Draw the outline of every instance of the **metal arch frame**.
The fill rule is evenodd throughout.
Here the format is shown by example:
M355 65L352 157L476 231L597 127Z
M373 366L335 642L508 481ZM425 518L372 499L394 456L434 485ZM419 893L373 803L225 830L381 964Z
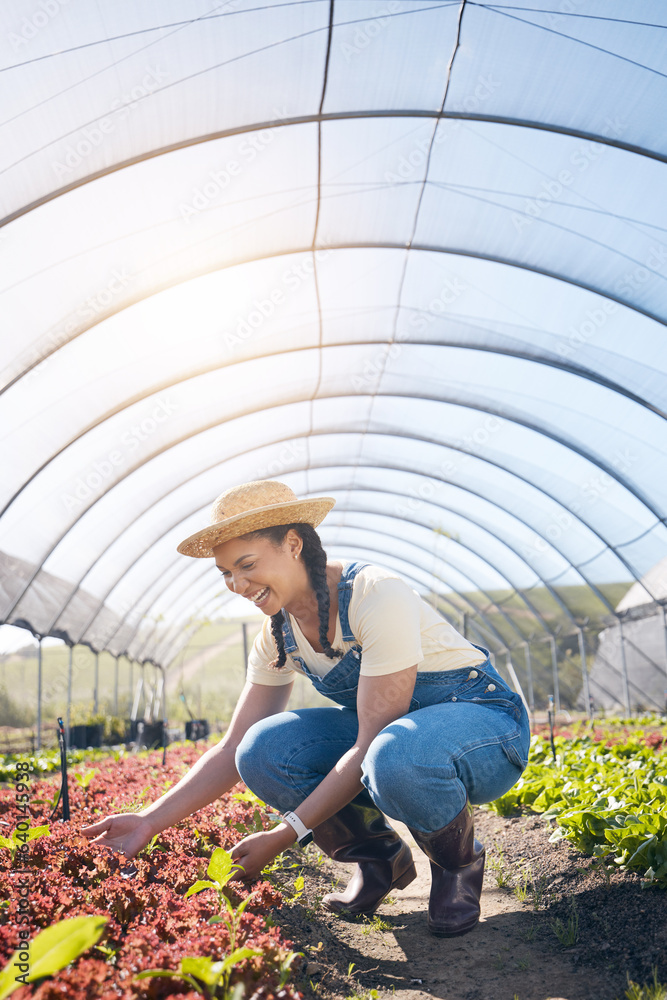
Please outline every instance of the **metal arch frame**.
M567 284L616 303L663 326L667 326L667 317L657 315L606 290L549 270L501 256L448 247L414 243L408 248L403 243L363 241L351 242L347 241L339 243L312 244L261 254L217 267L202 269L189 275L180 282L173 282L167 286L138 297L110 311L105 315L41 356L0 389L0 394L4 393L45 360L106 320L169 289L194 281L201 277L266 260L316 253L321 250L389 250L444 254L454 256L466 257L537 274ZM608 387L628 395L637 402L650 408L652 404L612 384ZM572 368L572 373L593 380L587 369L580 370ZM562 365L564 370L571 370L568 366Z
M613 147L667 164L667 155L647 148L602 135L551 123L500 115L493 115L460 111L436 111L432 109L382 109L319 113L288 117L234 127L183 140L131 157L105 168L99 170L36 199L0 220L0 227L61 196L113 173L172 152L225 138L273 128L346 120L382 118L419 118L439 120L447 119L485 122L554 133Z
M565 614L575 623L573 615L544 578L509 544L492 531L471 518L453 511L448 507L438 505L441 509L449 512L472 524L506 548L532 571ZM532 605L521 588L517 587L494 563L471 547L456 539L450 539L454 544L476 556L484 563L492 568L505 581L508 586L523 602L548 634L552 634L541 612ZM367 511L360 508L346 506L341 510L345 515L358 513L375 517L386 517L394 520L405 521L430 531L429 526L415 518L374 511ZM377 529L363 529L351 524L338 527L358 528L356 530L371 530L378 534L390 536L388 532L382 532ZM484 589L477 585L477 589L495 606L500 607ZM503 617L518 633L518 630L502 610ZM460 574L475 583L468 574L455 567ZM444 556L438 556L439 561L445 561ZM427 551L423 546L416 546Z
M84 635L104 608L108 597L119 584L125 579L128 574L147 554L155 543L151 544L130 562L121 576L117 578L113 586L103 594L97 606L86 620L79 634ZM54 627L59 619L81 588L81 584L93 567L101 560L127 529L127 525L106 547L86 570L85 574L78 582L58 611L55 617L51 620L50 628ZM119 624L112 633L109 640L115 636L120 625L124 624L128 616L134 613L144 596L156 585L156 581L152 579L141 594L133 602L133 607L124 615ZM168 575L174 570L174 579L178 574L178 566L183 564L175 560L172 564L162 571L162 576ZM163 589L167 589L175 581L170 577L166 582ZM145 617L152 605L150 603L141 617ZM159 536L158 541L168 533L168 531Z
M175 585L179 574L180 561L174 560L171 565L164 571L163 576L169 575L169 579L165 582L161 579L162 588L155 594L151 596L149 601L136 624L127 626L131 629L131 634L126 643L127 647L133 642L146 619L150 619L150 613L153 609L156 602L169 588ZM138 597L134 601L133 608L117 620L116 626L110 634L106 644L110 644L121 629L127 625L127 620L142 600L156 585L156 579L150 579L149 583ZM103 609L108 596L108 592L103 598L91 617L89 617L79 633L84 636ZM200 578L195 576L194 581L186 580L185 589L191 588ZM132 564L133 567L150 550L146 549ZM119 583L124 578L125 574L116 582Z
M593 582L588 579L575 564L548 539L517 514L484 494L435 475L429 475L429 478L434 479L481 499L516 520L540 538L561 557L606 608L613 614L615 609ZM425 499L424 502L445 511L449 511L468 520L476 526L488 531L502 543L509 545L505 540L492 532L485 526L452 508L430 499ZM364 464L363 469L385 469L417 476L421 475L410 468L394 465ZM356 487L361 491L369 493L378 493L384 496L392 495L412 499L399 491L386 488L381 490L370 487ZM548 588L551 584L535 570L531 563L521 557L536 575ZM308 468L329 469L329 467L319 464ZM343 462L336 467L349 468ZM564 609L570 618L571 616L569 609ZM289 471L304 471L299 469Z
M140 655L149 640L155 632L155 628L153 628L152 632L143 640L139 650L136 655ZM206 581L204 586L197 591L197 595L201 595L206 593L210 589L212 585L210 581ZM136 640L139 629L139 625L134 631L127 644L128 646ZM124 624L125 618L122 618L113 634L114 636ZM161 597L167 587L165 587L157 596ZM187 584L185 589L187 590L191 585ZM174 581L172 580L169 585L169 586L173 585ZM151 584L148 589L153 585L154 581L151 581ZM204 573L197 579L200 580ZM211 600L213 600L216 595L212 596ZM176 627L175 623L172 627L172 628ZM199 614L201 609L196 612Z
M121 578L115 581L113 585L105 594L101 599L97 609L91 618L89 618L84 627L82 633L83 636L97 615L103 608L106 601L115 588L131 568L135 566L139 560L143 558L150 549L150 547L144 550L130 565ZM173 584L174 581L171 577L169 581L162 590L158 592L152 600L153 603L149 604L146 609L142 618L146 617L149 613L155 601L159 599L167 588ZM466 598L464 594L459 594L459 592L452 588L463 600L470 604L470 607L477 613L481 613L475 604ZM155 585L155 581L152 580L135 602L135 606L140 602L146 593ZM114 635L122 628L126 621L127 615L125 615L119 622L116 628L108 640L110 642ZM59 612L53 624L55 624L67 605L71 599L71 596ZM158 541L167 534L172 531L175 526L175 524L164 531L163 534L155 541ZM180 560L174 559L172 566L167 572L170 572L171 568L180 566ZM133 636L129 641L131 642L138 631L141 622L139 622L134 632ZM105 551L118 540L121 536L123 532L121 532ZM408 499L407 495L401 494L396 491L394 491L392 495L404 496ZM542 579L536 571L531 566L531 570L541 579ZM461 576L465 577L467 575L459 570L457 570ZM386 468L383 466L375 466L379 468ZM515 591L516 589L514 586L510 584ZM390 493L392 491L385 491L386 493ZM395 470L399 471L398 466ZM404 471L412 471L410 470L401 470ZM190 583L185 586L189 587ZM458 488L463 489L463 487L459 487Z
M173 661L183 650L185 644L180 641L177 645L172 642L170 646L164 651L165 664L165 668L169 669ZM199 613L210 607L212 614L220 613L227 603L229 603L229 596L224 598L218 605L212 605L213 598L199 609ZM422 586L419 582L413 579L409 574L405 573L405 578L410 580L417 585ZM455 627L454 622L449 622Z
M462 578L469 581L472 587L484 595L490 603L497 607L497 603L491 597L468 573L457 566L453 568L458 575ZM520 591L508 580L504 576L500 570L490 561L463 544L459 543L460 547L466 549L474 554L484 563L493 569L501 578L505 579L509 589L520 595ZM447 582L445 578L437 574L428 574L434 576L449 587L467 603L478 614L483 617L481 609L469 598L460 593L457 589ZM521 641L525 641L525 638L514 624L507 616L501 608L498 608L499 612L507 623L509 627L519 635ZM175 596L172 602L167 609L162 609L162 613L171 609L174 603L178 601L182 597L183 593L188 591L192 585L192 581L187 581L181 593ZM551 631L541 617L538 612L532 609L528 601L524 599L527 607L533 612L542 625L549 636ZM145 638L141 647L134 655L139 658L150 641L155 631L155 627L152 632ZM408 545L421 551L428 552L430 556L434 554L416 542L407 542ZM172 579L168 585L154 598L158 601L164 593L164 591L173 585L174 581ZM387 537L394 537L378 529L373 529L376 534L387 535ZM137 635L141 622L136 627L133 637L128 641L132 642L134 638ZM205 576L209 567L205 566L201 575ZM151 610L149 606L144 617L148 616ZM212 585L207 581L204 591ZM496 630L496 634L504 643L505 641ZM438 561L446 565L441 557L438 557ZM116 633L122 626L122 621L116 630ZM172 631L178 627L175 623L172 627ZM409 565L409 560L400 560L404 562ZM84 629L84 634L89 625L88 623ZM489 628L493 627L489 621ZM175 559L176 566L179 561ZM418 525L419 522L412 522ZM162 641L167 642L166 638ZM362 513L368 513L363 510Z
M566 563L574 570L591 589L599 600L606 606L611 613L615 610L602 594L597 589L593 583L587 579L586 575L582 572L580 568L575 565L551 540L544 538L546 537L521 518L514 512L491 500L487 497L484 497L480 494L468 489L467 491L473 493L471 494L476 495L502 510L523 524L541 538L562 557ZM48 633L54 627L58 619L80 588L87 575L91 570L122 535L127 528L124 527L107 546L86 569L86 571L76 584L70 595L63 605L62 604L56 615L52 620L49 626ZM396 466L392 466L395 470L413 474L417 474L413 470L406 468ZM595 531L596 535L611 551L615 552L614 548L611 548L601 535ZM116 584L106 592L102 599L102 605L114 588ZM278 444L287 439L283 438L281 439L275 439L269 444ZM126 573L135 565L138 559L131 563L125 572ZM589 530L594 531L594 529L590 528L582 519L576 518L580 520ZM84 630L91 624L95 616L93 618L89 619ZM561 503L549 494L550 498L551 499L560 504ZM533 570L542 579L539 573L529 564ZM418 440L426 440L428 439L421 438ZM635 574L635 579L640 579ZM626 568L632 571L626 564ZM430 478L441 478L436 476ZM445 447L452 447L450 444ZM146 508L144 512L145 513L149 508ZM436 443L431 441L430 441L427 443ZM464 489L462 486L458 488ZM325 432L317 432L320 433L327 433ZM440 479L444 482L446 480ZM546 580L544 580L545 584L546 586ZM118 580L122 579L121 576ZM380 466L384 468L386 466ZM388 465L386 468L390 468ZM396 495L401 495L397 493Z
M654 507L615 470L605 462L591 457L584 449L574 444L570 444L558 434L536 426L528 420L521 420L514 416L507 416L502 410L435 396L392 393L379 393L371 398L396 398L419 399L461 406L475 411L487 413L525 427L534 432L555 441L567 450L578 454L593 466L599 468L626 489L629 494L635 497L656 519L658 523L665 523L665 519ZM124 473L114 484L109 486L92 501L71 523L55 542L36 567L24 588L15 600L8 613L13 613L26 592L52 553L83 516L116 485L159 454L215 426L219 426L219 422L206 428L200 428L165 446ZM224 422L228 422L259 411L251 410L225 417ZM347 398L336 394L318 396L319 399L332 399ZM292 400L291 404L308 401L307 397L301 400ZM407 436L414 440L416 435L393 435ZM445 447L442 442L432 442ZM613 547L606 543L612 551L616 551Z
M510 590L520 597L542 627L548 636L554 635L542 615L528 600L522 590L505 577L501 571L494 564L474 550L460 542L454 542L460 547L474 554L484 563L489 566L505 580ZM485 596L491 605L496 608L498 612L510 628L519 638L518 646L526 642L527 638L521 632L517 626L507 615L501 606L469 574L457 566L452 566L457 574L464 579L468 580L474 589ZM483 612L470 597L455 588L439 573L428 571L428 575L435 577L447 586L472 608L474 613L480 616L499 641L503 644L503 648L512 648L498 630L487 619ZM377 528L364 528L357 525L339 525L329 524L329 528L344 529L349 527L353 530L364 531L392 539L396 536ZM406 544L411 547L435 557L441 565L447 565L443 557L437 555L429 549L414 541L407 541ZM572 614L546 582L542 581L557 603L576 627L577 623ZM407 520L417 526L428 530L428 526L413 518L400 518L396 515L382 513L378 516L399 520ZM346 515L350 513L357 513L373 515L379 513L370 511L345 507L342 512ZM140 656L153 634L145 640L143 648L135 655ZM481 528L503 544L502 540L486 529ZM409 561L396 556L400 561L410 565ZM336 542L337 547L346 547L343 542ZM351 548L358 547L358 543L352 543ZM166 635L161 644L168 642ZM159 655L159 647L154 654ZM506 547L514 552L510 545ZM177 628L175 623L171 631ZM380 549L372 551L380 552Z
M401 565L400 571L405 578L410 580L420 589L424 587L424 583L412 574L409 570L415 570L412 566L404 560L391 554L387 554L386 550L377 549L369 545L357 545L353 547L353 552L370 552L381 557L385 560L393 561ZM466 603L473 609L473 614L477 614L485 625L489 633L499 644L499 652L510 649L505 639L485 616L484 612L470 601L465 599ZM437 598L452 607L457 617L461 614L461 609L443 594L436 594ZM424 574L447 585L446 581L442 580L439 575L423 570ZM333 549L344 547L336 543L329 547ZM447 619L453 627L457 627L454 621ZM403 568L406 564L409 568L408 572ZM441 610L443 617L448 618ZM472 625L474 620L470 620ZM458 592L454 591L459 596Z
M508 585L508 589L521 598L548 635L553 635L539 611L533 608L523 594L492 562L461 542L452 539L456 545L475 555L484 563L496 572ZM498 612L513 632L519 636L521 642L527 641L525 637L499 604L491 596L484 587L480 586L471 575L452 563L452 567L460 576L469 581L477 592L481 593ZM363 531L387 538L396 538L391 533L375 528L365 528L352 524L329 526L344 530L348 528L358 531ZM449 565L443 556L437 556L435 552L416 542L401 539L404 543L437 559L440 564ZM382 514L378 516L399 520L407 520L419 527L429 530L427 526L413 519L405 518L399 518L394 515ZM366 514L372 512L346 507L340 511L346 515L350 513L359 513ZM436 578L448 585L446 579L438 574L432 573ZM469 600L470 604L480 611L473 602Z
M487 627L489 632L499 644L499 652L510 648L504 638L487 619L483 612L474 605L474 603L466 599L465 603L469 604L472 609L474 614L478 614ZM382 555L385 560L388 558L398 563L402 566L406 565L411 568L409 563L400 558L392 556L387 557L387 552L368 546L361 546L357 545L353 547L355 552L360 551L371 552L376 555ZM413 583L421 590L425 584L410 572L402 568L401 571L402 575ZM456 615L460 615L460 609L449 599L445 595L437 594L437 598L447 604L451 605ZM167 649L163 654L162 649L167 643L166 636L160 645L153 655L167 656ZM234 595L230 593L224 595L223 599L216 608L222 608ZM447 586L446 581L442 580L439 575L424 571L426 575L430 576L434 579L439 580ZM182 647L181 645L173 654L168 663L176 656ZM456 628L456 624L440 611L440 613ZM212 598L201 607L207 607L215 598ZM477 623L472 619L470 624L475 626L478 632ZM330 547L331 548L342 547L338 544ZM201 612L201 608L197 611L197 615Z
M531 607L530 602L525 599L523 592L508 580L507 582L510 588L518 595L520 595L528 607ZM556 595L556 599L558 604L563 608L568 616L573 622L576 626L576 622L572 615L570 611L564 603ZM155 596L153 600L153 604L149 605L146 610L145 614L149 614L150 610L153 605L155 601L159 600L159 599L164 591L169 586L171 586L173 581L170 581L164 589L157 594ZM542 581L545 586L545 589L548 589L551 593L551 589L544 578L537 571L534 567L530 566L530 564L526 564L529 565L532 572L534 572L537 577ZM117 581L111 589L102 599L102 603L101 603L97 613L100 611L103 606L104 602L110 593L112 592L118 581ZM572 568L585 580L585 578L576 568L565 556L561 554L563 559L565 559ZM414 473L413 470L408 469L404 469L400 467L396 467L392 466L391 468L395 468L397 471L401 471L411 473L417 476L417 473ZM611 608L611 607L604 597L600 594L600 598L603 603L605 607ZM479 557L482 561L486 561L488 564L488 560L484 560L484 558L478 554L474 549L468 549L472 552ZM165 531L161 537L173 530L176 525L172 525ZM481 530L489 531L482 525L478 524L478 522L472 521L472 523L477 525ZM465 600L466 600L465 596L458 591L454 588L451 588L456 592L458 596ZM466 575L464 572L457 568L457 572L465 579ZM146 549L138 558L135 562L140 558L144 558L143 557L149 549ZM399 495L406 496L406 499L408 499L406 495L398 493L395 490L392 495ZM470 605L475 608L476 611L478 611L477 607L471 602L473 601L469 601ZM123 619L119 624L118 628L120 628L126 619ZM453 484L457 486L456 487L465 491L465 488L457 485L459 484ZM175 560L171 566L178 565L178 560ZM373 466L379 468L390 468L387 466ZM289 470L292 472L297 471L305 471L302 469L298 469L294 470ZM547 626L543 626L548 633L551 634ZM153 585L153 580L147 589L148 591ZM326 466L319 465L318 468L326 468ZM364 511L363 513L374 513L370 511ZM502 544L506 544L501 538L500 540ZM138 625L135 631L135 635L139 627ZM447 482L445 479L441 479L442 482ZM393 492L391 491L385 491L388 494ZM477 586L472 580L473 586ZM499 509L505 510L505 508L500 507ZM485 460L480 458L480 461L487 461ZM500 576L503 576L503 573L499 573ZM442 507L439 503L437 506ZM548 493L544 495L550 496ZM512 547L508 545L508 549ZM639 579L635 575L635 579ZM539 619L539 615L535 615ZM488 533L493 534L492 531ZM373 432L374 434L379 432ZM551 496L550 499L554 499ZM448 509L447 507L442 509ZM507 512L511 514L513 512ZM537 531L536 534L540 534ZM493 565L490 562L489 565ZM489 464L494 464L493 462ZM544 492L543 490L539 492ZM478 493L474 495L479 495ZM515 514L511 516L516 516ZM420 523L419 521L415 523ZM496 603L495 601L491 603ZM534 615L536 613L533 611ZM126 614L125 618L128 616ZM491 601L491 598L488 599ZM94 620L94 616L92 620ZM513 475L515 474L510 473ZM470 579L469 577L466 578ZM143 592L146 593L146 591ZM331 432L326 432L329 433ZM500 505L495 505L498 506ZM530 529L533 530L535 529ZM544 536L539 536L542 537ZM552 543L547 543L550 544ZM476 588L479 589L481 588ZM590 588L593 589L595 588ZM613 613L613 609L612 610Z
M311 351L363 347L382 347L385 341L345 341L329 344L322 348L317 345L294 347L279 351L268 351L260 355L222 363L213 368L209 366L200 368L181 378L169 382L165 381L147 392L135 395L87 425L49 456L21 485L0 510L0 518L34 479L50 464L79 440L125 410L173 387L216 372L221 372L236 365L249 364L255 361ZM667 419L667 411L663 411L620 385L577 366L559 363L554 359L534 357L527 352L504 350L467 345L447 340L411 339L400 342L405 347L450 348L496 354L556 369L570 375L583 378L627 398L657 415ZM355 398L365 394L354 394ZM8 385L0 393L8 390Z
M84 634L86 629L90 627L95 618L103 609L105 600L120 582L123 578L130 570L146 553L155 543L154 541L150 546L141 553L130 565L125 571L121 577L114 581L113 586L107 591L102 600L98 606L97 610L93 613L92 617L89 618L84 628ZM549 545L556 551L560 554L563 559L575 570L582 579L587 583L586 578L582 572L579 569L561 552L550 541L546 540ZM446 447L452 450L459 450L466 454L472 454L469 452L465 451L465 449L457 449L450 445L443 445L439 442L430 441L426 438L418 438L418 439L432 444L439 445L442 447ZM543 581L546 587L546 581L538 571L538 570L529 563L528 564L530 567L532 572L534 572L537 577ZM510 470L505 470L511 475L516 478L523 481L528 482L528 480L525 480L524 477L517 476L517 474L509 471ZM397 471L401 471L410 473L415 474L414 470L398 467L397 466ZM627 566L631 575L636 579L641 579L634 571L630 566ZM606 546L608 544L601 537L598 532L591 528L592 533L601 538L602 543ZM327 435L333 433L333 431L328 430L324 431L317 432L318 436L323 435ZM107 548L114 544L126 529L124 527L119 535L110 544ZM552 500L560 506L563 506L560 502L547 493L545 495L549 496ZM58 618L62 612L71 598L72 594L64 606L60 610L57 615ZM627 565L625 561L615 553L616 558L624 565ZM169 531L174 529L169 527L163 534L163 535L158 537L155 541L159 541L159 537L163 537ZM545 537L542 535L533 528L529 526L531 530L535 532L539 537ZM483 459L478 456L471 456L477 458L481 461L486 462L490 461L487 459ZM494 465L499 468L504 469L504 467L500 466L496 463L490 462L489 464ZM379 432L372 432L380 436L387 436L386 434ZM455 485L459 488L465 491L467 487ZM409 435L410 441L415 439L414 435ZM509 511L508 512L510 515L516 517L516 516L513 512ZM478 525L482 530L486 530L483 525ZM408 437L407 435L390 435L393 436L399 436ZM153 584L152 581L147 589L148 591ZM582 523L588 527L585 522L578 518ZM538 488L529 483L531 487L536 489ZM448 482L443 477L442 482ZM101 553L98 558L101 558L104 553ZM57 618L56 619L52 624L55 624L57 622ZM148 609L147 609L144 614L148 614ZM167 585L167 586L171 585L171 580ZM349 433L357 433L355 432L346 432ZM614 551L614 550L610 548L610 551ZM506 510L501 507L500 509ZM154 598L157 599L158 595ZM232 459L235 456L231 456ZM198 473L197 476L202 473ZM191 477L195 479L195 476ZM430 478L434 478L432 475ZM541 490L540 492L546 492ZM128 612L128 615L132 613ZM440 477L434 477L437 478L442 478ZM126 614L125 618L128 616ZM143 592L146 593L146 591Z
M540 532L535 529L513 512L477 492L455 484L451 484L464 492L468 492L479 497L509 515L546 542L567 564L583 581L610 612L614 612L613 608L596 587L571 561L567 556L559 550ZM548 580L523 556L506 540L486 526L476 521L470 517L440 503L432 503L442 510L448 511L468 521L489 534L501 544L505 546L517 556L537 577L551 594L567 616L574 620L569 609L558 595L552 588ZM84 575L77 583L66 601L61 607L47 628L47 634L49 634L68 605L80 588L85 578L93 567L119 539L126 529L124 527L116 536L89 566ZM118 583L123 577L120 577L105 593L100 599L100 603L97 610L89 617L84 626L81 635L85 633L95 619L100 610L104 607L105 602ZM395 490L383 489L385 490L370 490L370 492L376 492L386 495L402 496L407 502L408 496ZM143 556L149 550L147 549L128 566L123 575L124 577ZM524 597L521 589L515 588L529 608L531 603ZM401 468L400 471L416 475L419 474L408 468ZM444 483L448 481L438 476L430 476ZM391 468L388 466L373 466L383 468ZM347 467L344 463L340 463L340 467ZM507 581L510 586L515 587L508 579ZM326 466L318 465L317 468L326 468ZM390 466L398 471L400 467ZM305 471L302 469L295 469L291 471ZM421 524L421 522L414 520L414 524ZM141 601L141 594L137 601ZM275 441L271 444L281 443Z
M464 448L449 444L444 444L441 442L421 436L400 434L394 433L391 436L383 432L370 432L374 435L385 437L387 436L407 438L411 440L418 440L439 447L447 448L452 451L457 451L500 469L508 474L542 493L559 506L566 510L567 508L557 498L547 491L537 486L524 477L500 464L489 459L477 455ZM618 561L627 569L631 577L638 582L641 578L633 568L621 554L605 540L598 530L578 515L572 514L573 517L595 536L599 538L604 547L613 552ZM141 553L124 574L115 581L113 586L106 594L105 599L113 591L129 570L155 543L154 541L150 546ZM552 546L561 556L565 561L572 565L571 561L550 541L547 543ZM215 467L215 463L207 468L191 475L191 480ZM326 431L316 431L317 436L325 436L334 433L333 431L328 430ZM179 488L183 484L179 483L178 485L169 489L160 499L167 495L175 489ZM157 541L177 525L173 525L163 533L163 535L158 537ZM112 545L119 538L126 529L124 527L120 533L114 541L109 544ZM238 457L242 453L239 453L235 456L229 456L225 461ZM96 614L100 612L104 606L102 602L98 608ZM280 443L281 440L288 440L287 438L283 438L273 442L273 444ZM414 472L413 471L400 468L400 471ZM349 432L334 432L336 433L359 433L350 431ZM94 620L94 616L89 622L87 628ZM584 578L577 567L573 567ZM535 570L534 570L537 576L541 575ZM101 558L104 553L101 553L99 558ZM59 616L64 608L64 606L59 613ZM539 531L534 533L539 535Z
M155 621L154 627L142 640L136 653L137 657L141 657L144 653L145 649L150 646L156 631L159 626L159 622ZM171 604L167 605L164 610L166 614L174 605L182 599L184 593L188 592L192 585L187 583L184 588L174 595ZM175 631L180 633L181 627L178 621L178 611L175 619L170 623L167 624L167 629L162 642ZM206 580L205 585L197 592L204 595L212 586L210 581ZM151 655L157 655L160 644L159 642L154 648ZM133 642L138 634L138 628L134 633L128 644ZM201 580L205 575L203 572L197 580ZM162 597L164 593L164 590L157 596ZM201 608L195 613L200 614ZM174 585L175 581L171 582L170 586ZM217 587L221 585L217 580ZM213 595L211 598L212 601L216 595Z

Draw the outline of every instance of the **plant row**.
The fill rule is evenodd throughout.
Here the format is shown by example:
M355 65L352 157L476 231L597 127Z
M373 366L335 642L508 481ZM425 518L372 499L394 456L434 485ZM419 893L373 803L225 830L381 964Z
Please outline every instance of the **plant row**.
M640 873L648 884L667 888L667 753L661 752L662 736L636 732L623 742L586 736L569 739L561 735L555 737L553 751L549 739L539 735L533 736L529 764L518 783L507 793L490 806L501 815L508 815L521 806L541 814L557 824L549 840L567 839L584 852L599 857L605 864Z
M162 767L160 753L98 761L94 769L70 777L70 822L48 822L59 784L18 772L16 790L29 785L29 793L15 794L14 788L0 790L0 969L0 998L51 1000L65 996L76 1000L159 1000L166 996L239 998L300 1000L300 995L288 982L295 954L271 919L271 909L281 904L282 896L265 880L250 888L238 881L228 851L244 834L273 824L271 812L241 787L156 837L132 862L106 847L95 846L79 834L80 827L112 812L136 812L172 786L200 756L201 750L191 746L170 747L168 763ZM15 981L22 952L28 958L29 980ZM28 795L29 817L22 795Z

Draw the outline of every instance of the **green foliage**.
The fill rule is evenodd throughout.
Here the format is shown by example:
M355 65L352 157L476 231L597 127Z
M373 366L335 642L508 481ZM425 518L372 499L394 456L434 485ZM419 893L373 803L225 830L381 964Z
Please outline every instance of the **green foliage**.
M393 925L376 914L371 917L363 917L364 926L362 929L362 934L369 934L373 931L382 932L391 930L393 929Z
M509 887L511 882L510 875L510 869L507 867L503 849L498 844L494 844L498 855L497 857L493 856L487 858L487 866L493 873L499 888L504 888ZM492 802L492 807L496 804Z
M205 889L214 889L218 895L221 912L209 919L208 924L225 923L229 932L230 952L223 960L215 961L209 957L182 957L177 971L158 969L145 971L137 975L137 979L156 977L183 979L197 992L207 998L215 997L224 1000L241 1000L244 991L243 984L239 983L230 988L230 980L233 971L239 963L248 958L262 955L262 951L246 947L237 948L236 943L241 917L253 897L251 892L236 909L222 891L224 887L244 867L234 863L230 854L222 848L217 848L212 854L207 871L210 880L199 880L190 887L185 894L186 898ZM286 984L293 960L303 953L291 951L280 964L280 989Z
M207 870L210 880L199 880L190 887L185 894L186 898L205 889L214 888L221 898L222 890L229 880L235 876L238 872L243 870L243 866L234 863L230 854L222 848L216 848L213 852Z
M102 916L79 916L64 920L38 933L29 945L30 960L26 964L25 982L32 982L60 971L99 941L108 919ZM18 950L10 959L7 965L0 973L0 1000L4 1000L23 984L17 978L17 967L13 963L20 962Z
M655 966L652 970L654 983L642 986L632 981L628 978L628 988L625 992L625 996L626 1000L667 1000L667 985L661 984L658 980L658 970Z
M556 761L553 760L548 740L536 735L532 740L530 762L517 784L490 807L502 815L524 806L558 824L550 838L553 843L565 838L582 851L600 858L605 864L639 872L644 876L645 883L667 888L667 755L658 755L640 739L640 732L625 742L607 746L586 736L569 740L556 736Z
M43 825L35 828L19 829L15 829L9 839L0 834L0 849L8 849L10 852L12 861L13 861L17 851L22 850L24 845L35 839L49 835L49 825Z
M552 921L552 927L560 944L565 947L570 947L576 944L578 939L579 927L579 921L575 898L572 896L570 913L566 922L558 918Z
M87 790L90 783L96 774L98 773L96 769L92 769L82 773L76 773L73 775L77 783L83 790Z
M135 979L162 977L183 979L197 992L206 997L220 997L231 1000L239 1000L243 995L243 984L238 984L230 991L229 986L229 979L234 968L245 959L262 953L254 949L245 947L233 950L225 959L218 961L206 956L181 958L178 971L159 969L145 971L138 974Z
M16 763L29 763L34 776L38 778L46 774L60 769L60 751L56 750L43 750L34 755L22 754L0 754L0 782L11 782L16 780ZM109 757L109 751L101 750L80 750L72 749L67 751L67 764L70 769L80 764Z

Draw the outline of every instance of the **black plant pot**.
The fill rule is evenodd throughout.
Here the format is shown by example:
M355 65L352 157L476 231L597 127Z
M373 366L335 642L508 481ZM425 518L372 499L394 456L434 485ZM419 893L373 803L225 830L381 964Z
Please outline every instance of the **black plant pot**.
M194 719L185 722L185 736L186 740L196 741L200 739L208 737L209 733L209 724L207 719Z
M154 723L145 723L140 720L134 720L131 724L131 731L130 736L133 741L150 749L159 746L163 746L164 730L164 723L162 720Z
M102 724L87 725L81 724L70 727L69 747L79 749L85 749L89 747L98 747L102 746L103 728Z

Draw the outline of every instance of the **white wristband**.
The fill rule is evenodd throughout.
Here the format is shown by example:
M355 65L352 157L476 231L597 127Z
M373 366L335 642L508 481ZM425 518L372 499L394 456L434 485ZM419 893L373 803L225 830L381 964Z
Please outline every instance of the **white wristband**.
M305 846L313 840L313 831L307 828L297 815L293 812L286 812L282 817L283 821L292 827L296 834L299 846Z

